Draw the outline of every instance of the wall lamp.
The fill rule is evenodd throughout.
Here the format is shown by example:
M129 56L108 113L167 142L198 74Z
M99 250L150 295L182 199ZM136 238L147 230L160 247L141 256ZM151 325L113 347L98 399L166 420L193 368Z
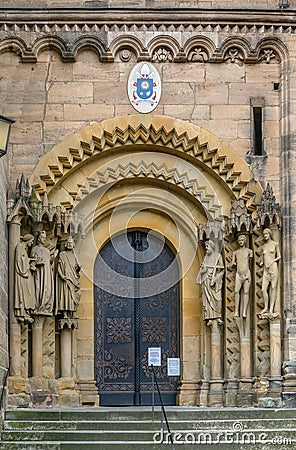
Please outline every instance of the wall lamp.
M290 4L289 0L279 0L279 8L282 9L289 8Z
M7 152L9 141L11 127L12 125L15 121L4 116L0 115L0 157L4 156Z

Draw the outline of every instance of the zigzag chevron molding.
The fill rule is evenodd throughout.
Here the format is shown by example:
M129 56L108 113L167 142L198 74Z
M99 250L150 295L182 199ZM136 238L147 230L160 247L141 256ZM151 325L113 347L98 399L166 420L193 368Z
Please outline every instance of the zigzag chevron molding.
M91 137L88 142L80 137L79 133L74 134L77 145L68 145L61 143L50 152L44 160L41 166L37 165L34 177L31 184L39 194L50 191L53 186L59 183L66 174L81 164L85 165L88 159L92 159L102 152L128 145L138 146L144 154L146 150L167 153L178 152L180 158L186 159L191 158L192 163L216 174L238 198L242 196L250 208L253 208L254 197L258 187L254 180L252 175L247 166L238 168L235 163L236 156L216 138L203 130L186 122L180 121L164 116L155 116L147 117L141 122L140 116L124 116L117 118L111 119L87 128L87 132L83 131L83 137L87 134ZM174 178L180 180L185 176L175 171L172 176L166 167L159 168L151 166L149 170L142 165L146 177L156 171L161 175L163 170L170 181ZM129 170L132 175L137 177L137 169L131 165L121 170ZM159 117L167 126L157 126L157 121ZM200 142L206 138L205 134L212 142ZM187 180L187 189L190 184L193 180ZM73 196L77 195L77 191L74 189ZM46 165L47 160L51 162Z

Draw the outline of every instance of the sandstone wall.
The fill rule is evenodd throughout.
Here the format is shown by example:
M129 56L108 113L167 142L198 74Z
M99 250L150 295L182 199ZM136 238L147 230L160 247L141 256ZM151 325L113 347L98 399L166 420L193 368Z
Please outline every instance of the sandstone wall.
M0 86L4 101L1 107L2 113L16 120L11 140L13 151L11 162L12 181L16 181L20 173L30 176L37 161L62 139L93 122L120 115L131 114L135 112L129 102L126 87L129 74L136 61L134 56L129 62L123 63L119 58L113 63L100 62L97 54L89 50L83 50L78 54L76 62L65 64L57 53L46 50L39 54L37 63L22 63L17 55L10 53L0 54ZM205 63L182 64L166 62L155 64L161 75L163 86L163 94L156 113L191 121L211 131L230 145L244 158L253 148L253 132L251 98L263 97L265 103L264 112L264 124L265 150L268 157L257 169L259 179L264 178L271 182L277 195L280 195L279 172L280 138L280 92L276 84L280 82L280 64L249 64L225 62L221 64Z

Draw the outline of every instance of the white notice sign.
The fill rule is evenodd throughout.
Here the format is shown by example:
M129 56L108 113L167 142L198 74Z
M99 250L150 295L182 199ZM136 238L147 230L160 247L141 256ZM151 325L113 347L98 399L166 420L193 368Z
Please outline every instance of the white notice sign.
M148 366L156 366L160 367L161 365L161 349L160 347L154 348L150 347L149 349L148 347Z
M168 358L167 360L168 376L180 376L180 358Z

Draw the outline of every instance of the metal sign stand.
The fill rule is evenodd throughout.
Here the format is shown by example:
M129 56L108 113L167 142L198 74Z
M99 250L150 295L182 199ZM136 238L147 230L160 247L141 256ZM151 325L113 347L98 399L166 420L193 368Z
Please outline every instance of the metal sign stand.
M152 384L152 422L154 422L155 418L155 401L154 384L154 376L153 365L151 365L152 369L152 378L151 376Z

